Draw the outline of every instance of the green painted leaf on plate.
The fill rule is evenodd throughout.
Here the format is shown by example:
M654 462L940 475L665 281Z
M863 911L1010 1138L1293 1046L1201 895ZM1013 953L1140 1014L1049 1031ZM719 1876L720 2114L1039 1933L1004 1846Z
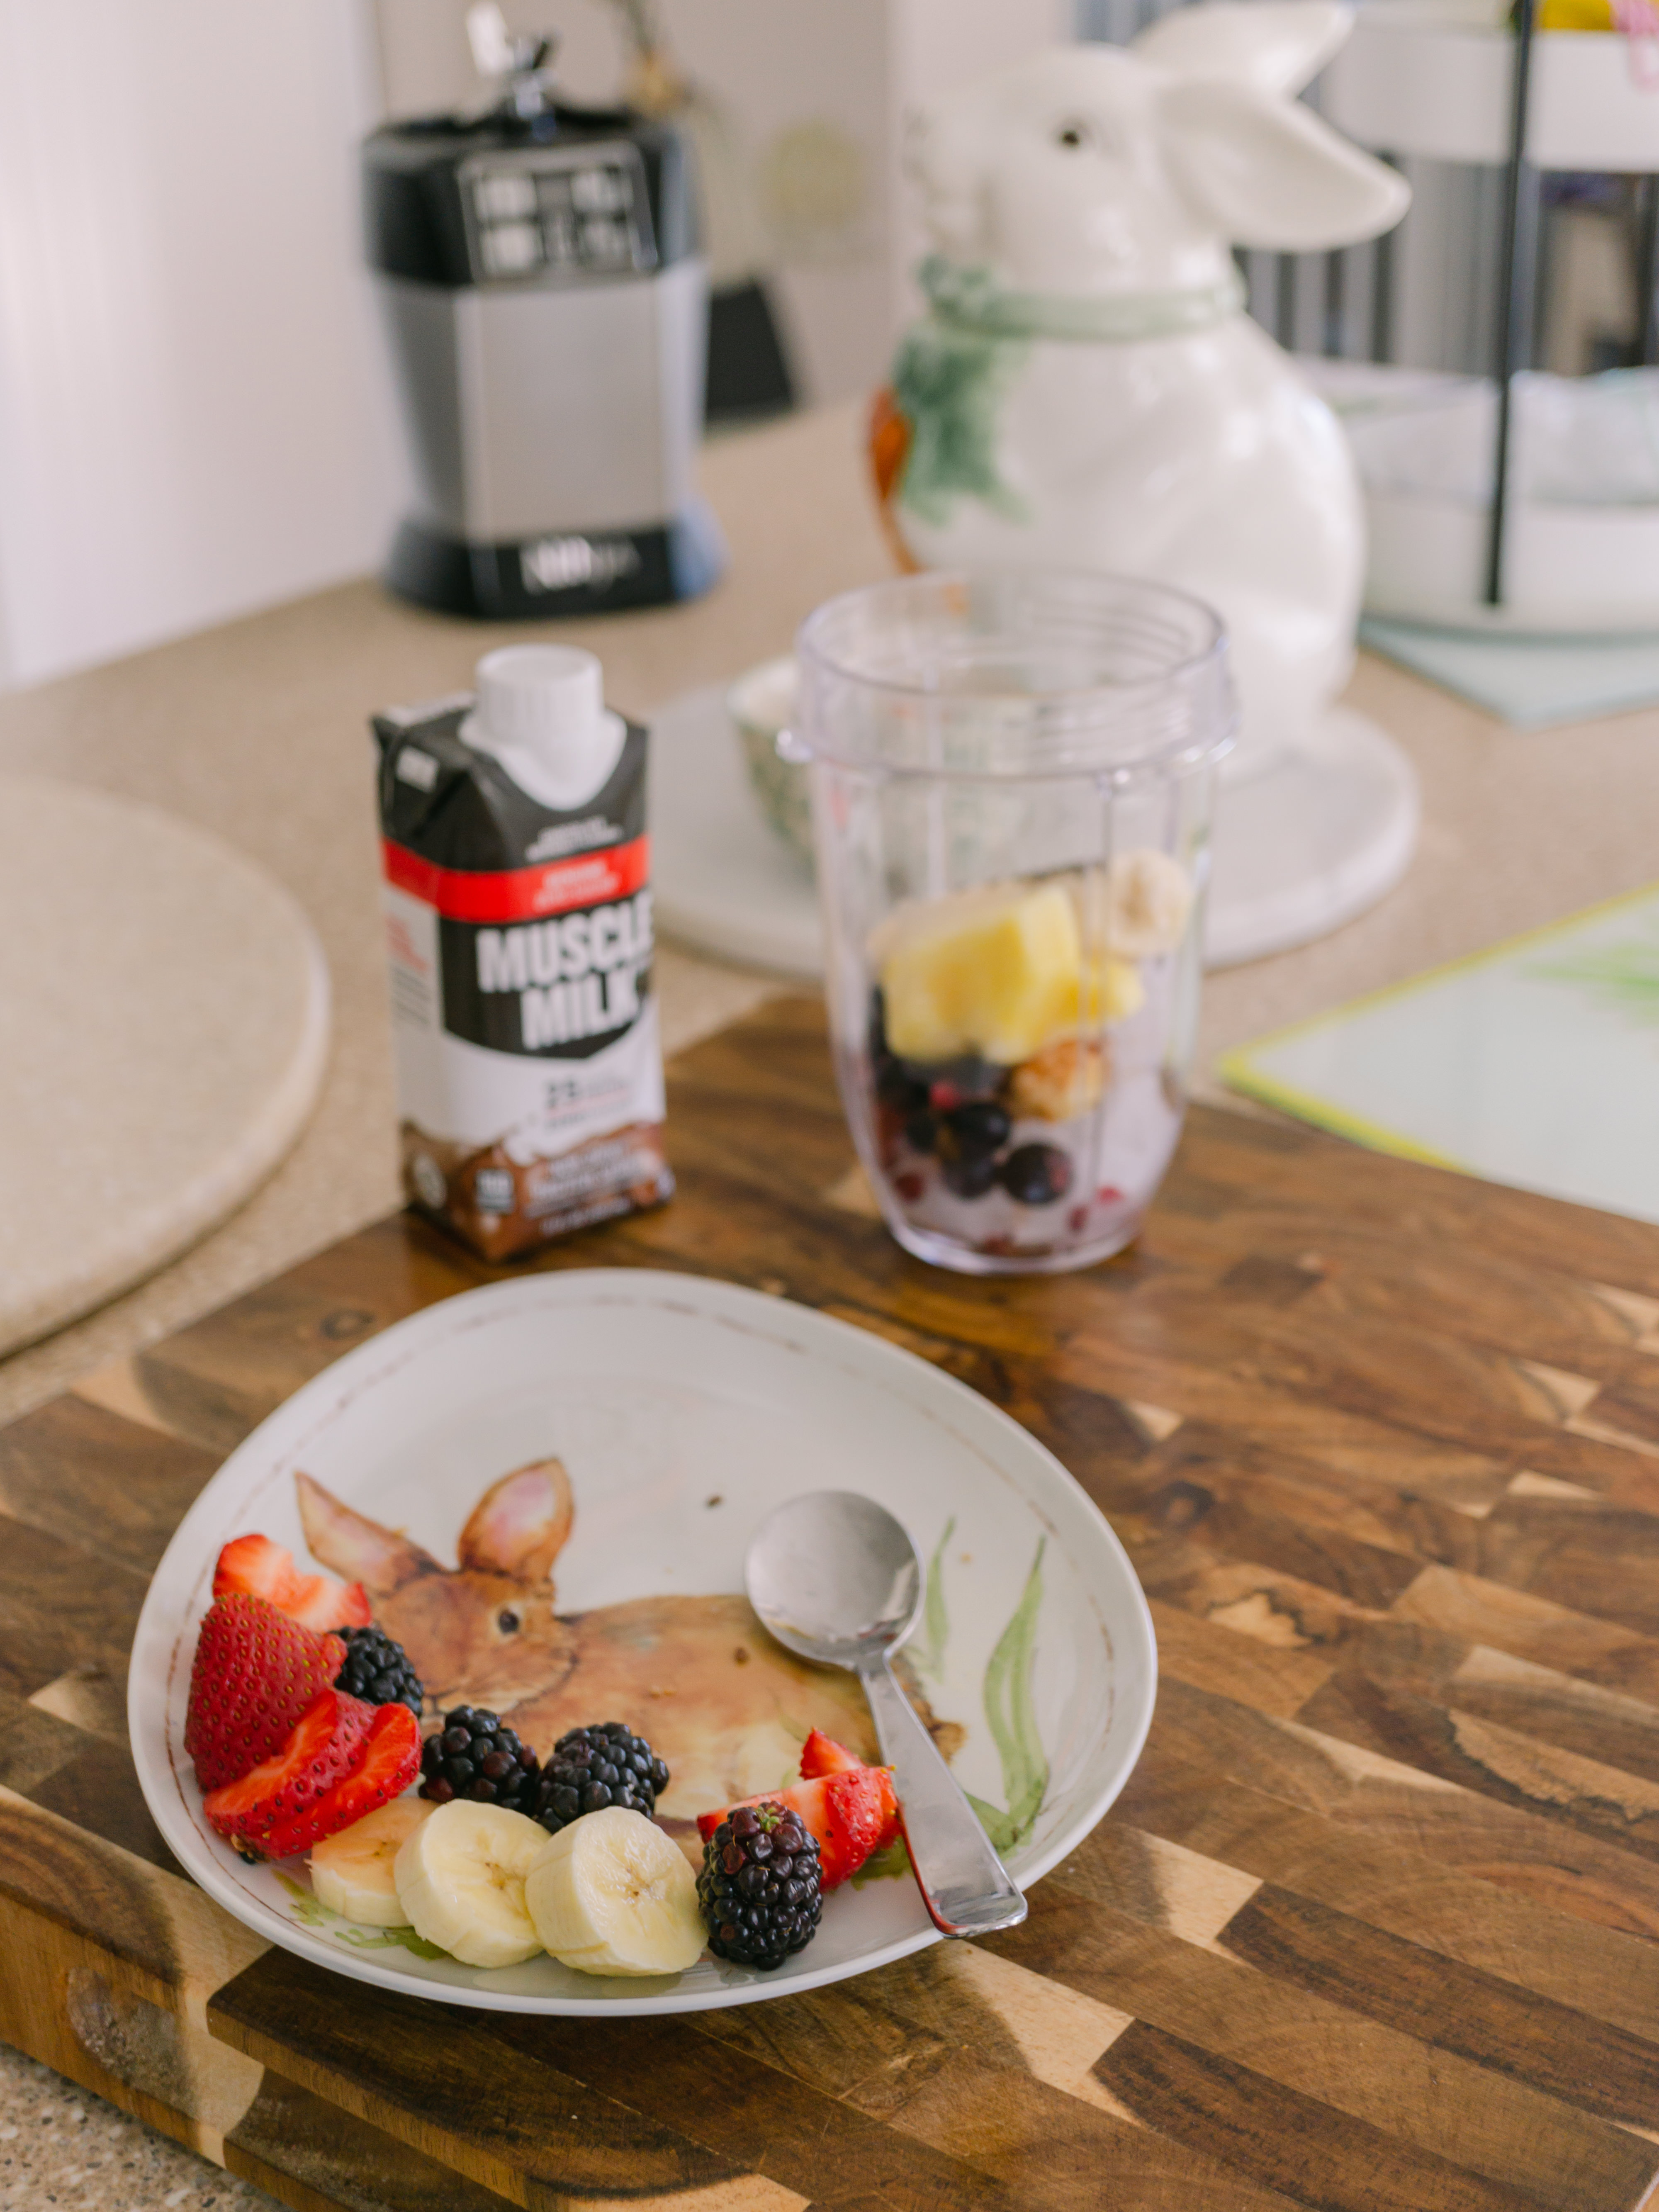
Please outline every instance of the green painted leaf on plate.
M1022 1596L988 1664L983 1686L983 1707L1002 1767L1006 1809L1000 1810L970 1796L970 1802L1000 1854L1011 1850L1028 1834L1042 1808L1050 1776L1039 1733L1031 1692L1038 1617L1042 1603L1044 1540L1040 1540Z
M921 1634L913 1638L904 1649L914 1670L936 1682L942 1682L950 1631L944 1583L945 1554L957 1526L954 1516L947 1521L928 1567Z

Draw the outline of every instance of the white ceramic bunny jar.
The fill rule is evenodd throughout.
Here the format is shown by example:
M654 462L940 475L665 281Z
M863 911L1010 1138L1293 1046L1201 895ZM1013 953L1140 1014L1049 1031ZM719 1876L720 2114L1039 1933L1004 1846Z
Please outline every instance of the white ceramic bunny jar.
M1347 36L1352 13L1332 0L1212 0L1166 15L1126 50L1097 44L1053 49L997 77L945 98L915 121L907 152L934 250L921 272L931 311L907 333L872 424L872 457L890 528L902 557L916 567L1073 566L1141 576L1183 587L1216 607L1229 626L1243 720L1230 786L1318 749L1326 710L1350 670L1364 563L1364 506L1340 426L1281 350L1249 316L1230 247L1322 250L1380 234L1401 218L1410 195L1397 173L1340 138L1294 97ZM1328 886L1266 932L1280 944L1314 933L1344 903ZM1386 776L1412 817L1384 873L1397 877L1414 837L1414 789L1402 762ZM1305 878L1330 854L1283 861ZM1220 833L1242 817L1224 802Z

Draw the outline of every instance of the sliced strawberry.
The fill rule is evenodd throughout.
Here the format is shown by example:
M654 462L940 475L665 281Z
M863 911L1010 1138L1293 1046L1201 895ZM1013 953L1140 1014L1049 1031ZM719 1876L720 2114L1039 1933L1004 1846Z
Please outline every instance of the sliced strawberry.
M302 1717L279 1752L243 1777L204 1797L204 1809L211 1825L246 1857L267 1856L263 1839L273 1827L295 1819L361 1763L363 1747L379 1711L331 1687L318 1697Z
M828 1775L741 1802L750 1804L777 1802L795 1812L819 1843L821 1884L825 1892L839 1885L861 1867L889 1833L896 1832L897 1808L889 1769L858 1765L853 1770ZM739 1808L734 1805L697 1816L699 1833L706 1842L727 1816Z
M897 1831L898 1810L890 1770L866 1767L829 1778L825 1784L830 1832L829 1850L826 1854L821 1838L821 1854L837 1869L823 1884L829 1887L854 1874Z
M399 1703L377 1708L360 1764L307 1809L270 1828L261 1839L262 1855L275 1860L301 1852L362 1819L379 1807L402 1794L419 1772L422 1745L420 1727L411 1710Z
M891 1770L870 1769L842 1745L814 1729L809 1735L801 1753L800 1770L803 1778L811 1779L838 1773L876 1771L890 1778ZM890 1806L890 1813L874 1849L878 1851L885 1849L896 1840L900 1832L898 1808L888 1779L885 1793Z
M239 1591L214 1603L203 1622L194 1656L184 1739L204 1792L215 1791L240 1778L281 1749L305 1711L333 1683L345 1661L346 1648L340 1638L313 1631L289 1619L263 1598Z
M289 1552L263 1534L253 1534L234 1539L222 1548L216 1569L212 1594L216 1599L238 1591L261 1596L292 1620L317 1631L370 1625L372 1618L368 1600L361 1583L345 1584L327 1575L300 1572Z
M841 1745L814 1728L810 1733L803 1747L799 1765L800 1776L805 1779L819 1778L834 1773L855 1771L865 1764Z

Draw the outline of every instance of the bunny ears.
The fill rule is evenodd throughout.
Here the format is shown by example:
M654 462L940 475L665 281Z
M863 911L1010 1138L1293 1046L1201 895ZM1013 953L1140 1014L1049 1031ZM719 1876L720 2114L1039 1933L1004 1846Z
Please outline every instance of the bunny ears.
M460 1569L487 1572L533 1585L544 1580L569 1534L574 1514L568 1476L559 1460L550 1458L520 1468L488 1488L474 1508L458 1540ZM295 1472L296 1498L308 1548L318 1560L362 1583L376 1597L386 1597L422 1576L447 1576L450 1572L415 1541L352 1510L304 1472Z
M1170 128L1171 162L1187 197L1237 244L1294 251L1328 248L1379 234L1401 219L1411 198L1404 179L1334 133L1293 99L1344 44L1353 25L1353 9L1339 0L1202 0L1163 16L1131 42L1133 55L1176 79L1161 104Z
M1217 234L1237 245L1285 252L1327 250L1377 235L1400 221L1411 200L1410 188L1397 173L1334 132L1304 104L1236 82L1199 78L1179 81L1167 89L1161 103L1168 164L1188 203L1212 222Z
M1301 91L1346 41L1354 21L1354 9L1338 0L1203 0L1203 3L1182 7L1149 26L1130 43L1135 56L1182 78L1237 84L1263 94L1287 96Z

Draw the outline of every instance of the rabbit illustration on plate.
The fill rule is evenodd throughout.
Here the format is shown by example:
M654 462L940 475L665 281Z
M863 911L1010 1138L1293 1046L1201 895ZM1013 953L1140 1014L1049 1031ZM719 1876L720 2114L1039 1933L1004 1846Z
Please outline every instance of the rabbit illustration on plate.
M1340 428L1283 353L1249 317L1230 247L1321 250L1376 235L1400 220L1410 195L1398 174L1338 137L1294 97L1347 36L1352 11L1328 0L1211 0L1164 15L1126 50L1097 44L1056 49L939 102L915 120L907 153L934 249L921 274L931 311L906 337L872 423L872 459L890 533L908 566L1070 566L1137 575L1185 588L1218 609L1229 628L1244 725L1235 774L1297 742L1347 678L1363 577L1364 520L1359 485Z
M775 1788L794 1771L806 1732L817 1725L866 1759L878 1756L867 1708L854 1677L800 1662L769 1638L742 1595L650 1595L580 1613L559 1613L550 1571L574 1523L574 1492L562 1463L550 1457L515 1470L483 1492L457 1539L458 1568L447 1568L412 1540L356 1513L303 1472L295 1475L300 1514L310 1551L326 1567L366 1587L377 1621L410 1656L434 1712L466 1701L495 1710L543 1756L568 1728L620 1718L647 1737L672 1769L672 1781L658 1809L672 1821ZM953 1724L935 1723L912 1682L911 1697L948 1755L961 1735Z

